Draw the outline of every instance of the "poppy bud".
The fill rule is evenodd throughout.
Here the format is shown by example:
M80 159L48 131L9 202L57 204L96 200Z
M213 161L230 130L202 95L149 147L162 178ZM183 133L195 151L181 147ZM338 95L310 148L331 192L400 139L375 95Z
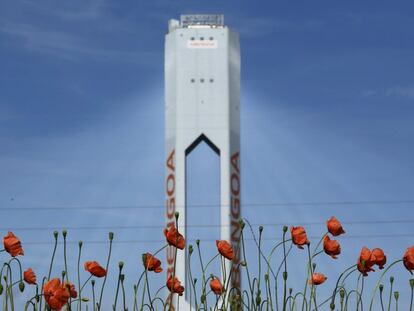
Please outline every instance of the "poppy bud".
M288 277L288 273L289 272L285 271L283 273L283 279L286 281Z
M198 238L196 241L197 246L199 246L200 242L200 240Z
M201 295L201 299L200 297L201 303L204 303L206 298L206 296L205 295Z
M61 274L62 276L62 278L63 280L66 274L66 271L63 270Z
M121 271L124 265L124 262L122 261L121 260L118 264L118 265L120 269Z
M390 283L392 284L394 281L394 277L392 275L390 278Z
M380 292L382 292L384 288L384 285L382 284L380 284L379 287Z
M340 290L340 298L343 299L345 298L345 291L342 287Z
M55 241L58 237L58 231L54 231L53 235L54 234Z
M394 292L394 297L397 302L399 298L399 292L397 291Z
M190 243L189 248L189 254L191 255L193 252L193 247Z
M262 233L263 229L263 226L259 226L259 233Z
M90 300L88 298L84 297L81 299L83 302L87 302Z
M91 285L94 286L95 284L95 280L93 278L91 281ZM134 284L134 286L135 286L135 285Z
M197 278L194 278L194 286L197 282Z
M241 219L240 218L239 223L241 230L243 230L245 226L245 222Z
M258 305L259 306L261 302L261 298L260 295L257 295L256 298L256 305Z
M25 286L24 282L21 281L19 284L19 288L20 292L23 292L25 288Z
M108 236L109 234L109 240L112 241L114 237L114 233L113 232L109 232Z
M120 277L121 282L123 282L125 278L125 275L123 274L121 274Z
M313 263L312 266L313 270L317 269L316 268L316 263Z
M288 226L283 226L283 231L285 234L288 230Z
M414 279L410 279L409 281L411 289L413 289L414 287Z
M335 310L335 305L336 304L332 303L330 305L330 310Z
M67 234L67 230L63 230L62 233L64 240L66 238Z
M269 274L265 274L264 277L265 281L268 281L269 279Z
M175 213L175 218L177 221L179 217L179 213L177 210Z
M292 295L293 291L293 288L289 288L289 295Z
M80 241L78 243L80 250L82 247L83 243L84 242Z

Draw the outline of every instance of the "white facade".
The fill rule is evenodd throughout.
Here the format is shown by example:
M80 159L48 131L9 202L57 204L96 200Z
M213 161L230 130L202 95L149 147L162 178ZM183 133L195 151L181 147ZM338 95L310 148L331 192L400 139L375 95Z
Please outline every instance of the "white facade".
M169 23L169 31L165 39L165 104L166 126L166 210L167 228L175 222L174 212L179 211L178 230L186 237L186 157L201 141L205 141L220 157L220 199L221 239L231 242L236 251L240 233L239 227L240 209L240 52L239 35L222 24L222 16L196 15L198 16L181 16L181 22L172 19ZM187 289L191 285L186 282L186 251L178 250L175 274ZM237 265L241 259L237 250L232 264L227 260L227 277L232 269L232 284L236 287L240 287L240 276ZM175 250L172 246L167 251L168 276L172 274ZM183 295L179 300L179 310L191 310ZM176 305L176 294L172 304Z

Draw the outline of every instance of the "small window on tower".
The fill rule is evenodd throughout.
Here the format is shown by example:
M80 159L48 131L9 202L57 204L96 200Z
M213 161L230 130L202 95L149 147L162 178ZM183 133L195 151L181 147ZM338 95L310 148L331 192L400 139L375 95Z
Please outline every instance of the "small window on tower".
M200 40L204 40L204 37L200 37Z
M195 40L195 38L193 37L191 37L190 40Z
M211 42L213 40L215 39L212 37L209 38Z
M199 82L204 83L204 79L203 78L199 80L201 81Z
M191 83L195 83L195 79L193 77L191 80Z
M211 82L209 83L211 83L215 82L214 81L213 77L212 79L211 77L209 81Z

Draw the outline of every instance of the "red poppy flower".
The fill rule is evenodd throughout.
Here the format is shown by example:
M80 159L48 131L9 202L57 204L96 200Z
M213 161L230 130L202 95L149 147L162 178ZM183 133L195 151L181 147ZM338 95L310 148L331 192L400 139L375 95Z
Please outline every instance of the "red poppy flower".
M343 229L341 224L338 219L333 216L327 221L327 228L329 232L330 233L334 236L337 236L341 234L344 234L345 232Z
M178 231L173 224L169 229L167 228L164 229L164 234L167 240L168 244L176 247L179 249L183 250L185 247L185 240L184 238Z
M98 262L94 261L86 261L84 265L85 270L89 272L94 276L99 277L103 277L105 276L107 272L106 271Z
M20 240L12 233L14 232L9 231L7 236L5 236L3 240L4 244L4 249L13 257L15 257L19 255L24 255L24 252L22 248Z
M414 270L414 246L413 246L409 248L408 248L405 253L403 259L403 263L407 270L412 274L412 270Z
M320 273L313 273L312 278L309 280L309 284L312 285L319 285L325 282L327 278L324 274Z
M167 288L169 289L171 293L176 293L180 296L182 296L184 291L184 287L181 284L177 277L172 278L171 274L166 283Z
M375 258L375 264L379 266L379 269L383 269L386 262L386 257L383 250L380 248L375 248L372 250L372 254Z
M303 245L305 245L309 243L309 241L308 241L305 229L301 226L296 227L292 226L290 230L291 230L292 239L292 243L298 246L298 248L303 249Z
M324 250L326 254L330 255L333 259L336 259L337 257L341 252L341 248L339 242L335 240L331 240L328 235L325 235L323 243Z
M212 279L210 282L210 287L213 292L217 295L221 295L223 292L223 286L220 281L219 279Z
M357 267L359 271L364 275L362 276L367 276L368 274L367 273L371 271L376 271L372 268L375 263L375 257L372 253L367 247L363 247L357 262Z
M147 253L143 255L144 257L144 267L149 271L154 271L155 273L159 273L163 271L163 270L161 267L161 261L155 257L151 254L149 253Z
M31 268L29 268L25 271L24 272L24 281L29 284L36 284L36 276L34 272Z
M234 256L233 248L232 248L231 244L224 240L216 240L216 245L219 252L222 256L230 260L232 260Z
M77 298L78 295L76 290L74 284L69 282L70 283L66 283L65 281L64 285L68 290L71 298Z
M66 305L70 297L70 293L68 289L62 284L61 283L59 278L54 278L46 283L44 286L44 296L47 303L49 307L55 310L60 311L64 305Z

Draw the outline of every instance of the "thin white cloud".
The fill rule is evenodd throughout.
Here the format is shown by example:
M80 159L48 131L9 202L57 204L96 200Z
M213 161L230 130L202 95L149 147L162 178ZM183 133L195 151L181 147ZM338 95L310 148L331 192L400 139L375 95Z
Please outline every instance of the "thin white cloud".
M410 85L412 86L397 86L390 88L385 91L385 95L388 96L404 98L410 99L414 99L414 85Z

